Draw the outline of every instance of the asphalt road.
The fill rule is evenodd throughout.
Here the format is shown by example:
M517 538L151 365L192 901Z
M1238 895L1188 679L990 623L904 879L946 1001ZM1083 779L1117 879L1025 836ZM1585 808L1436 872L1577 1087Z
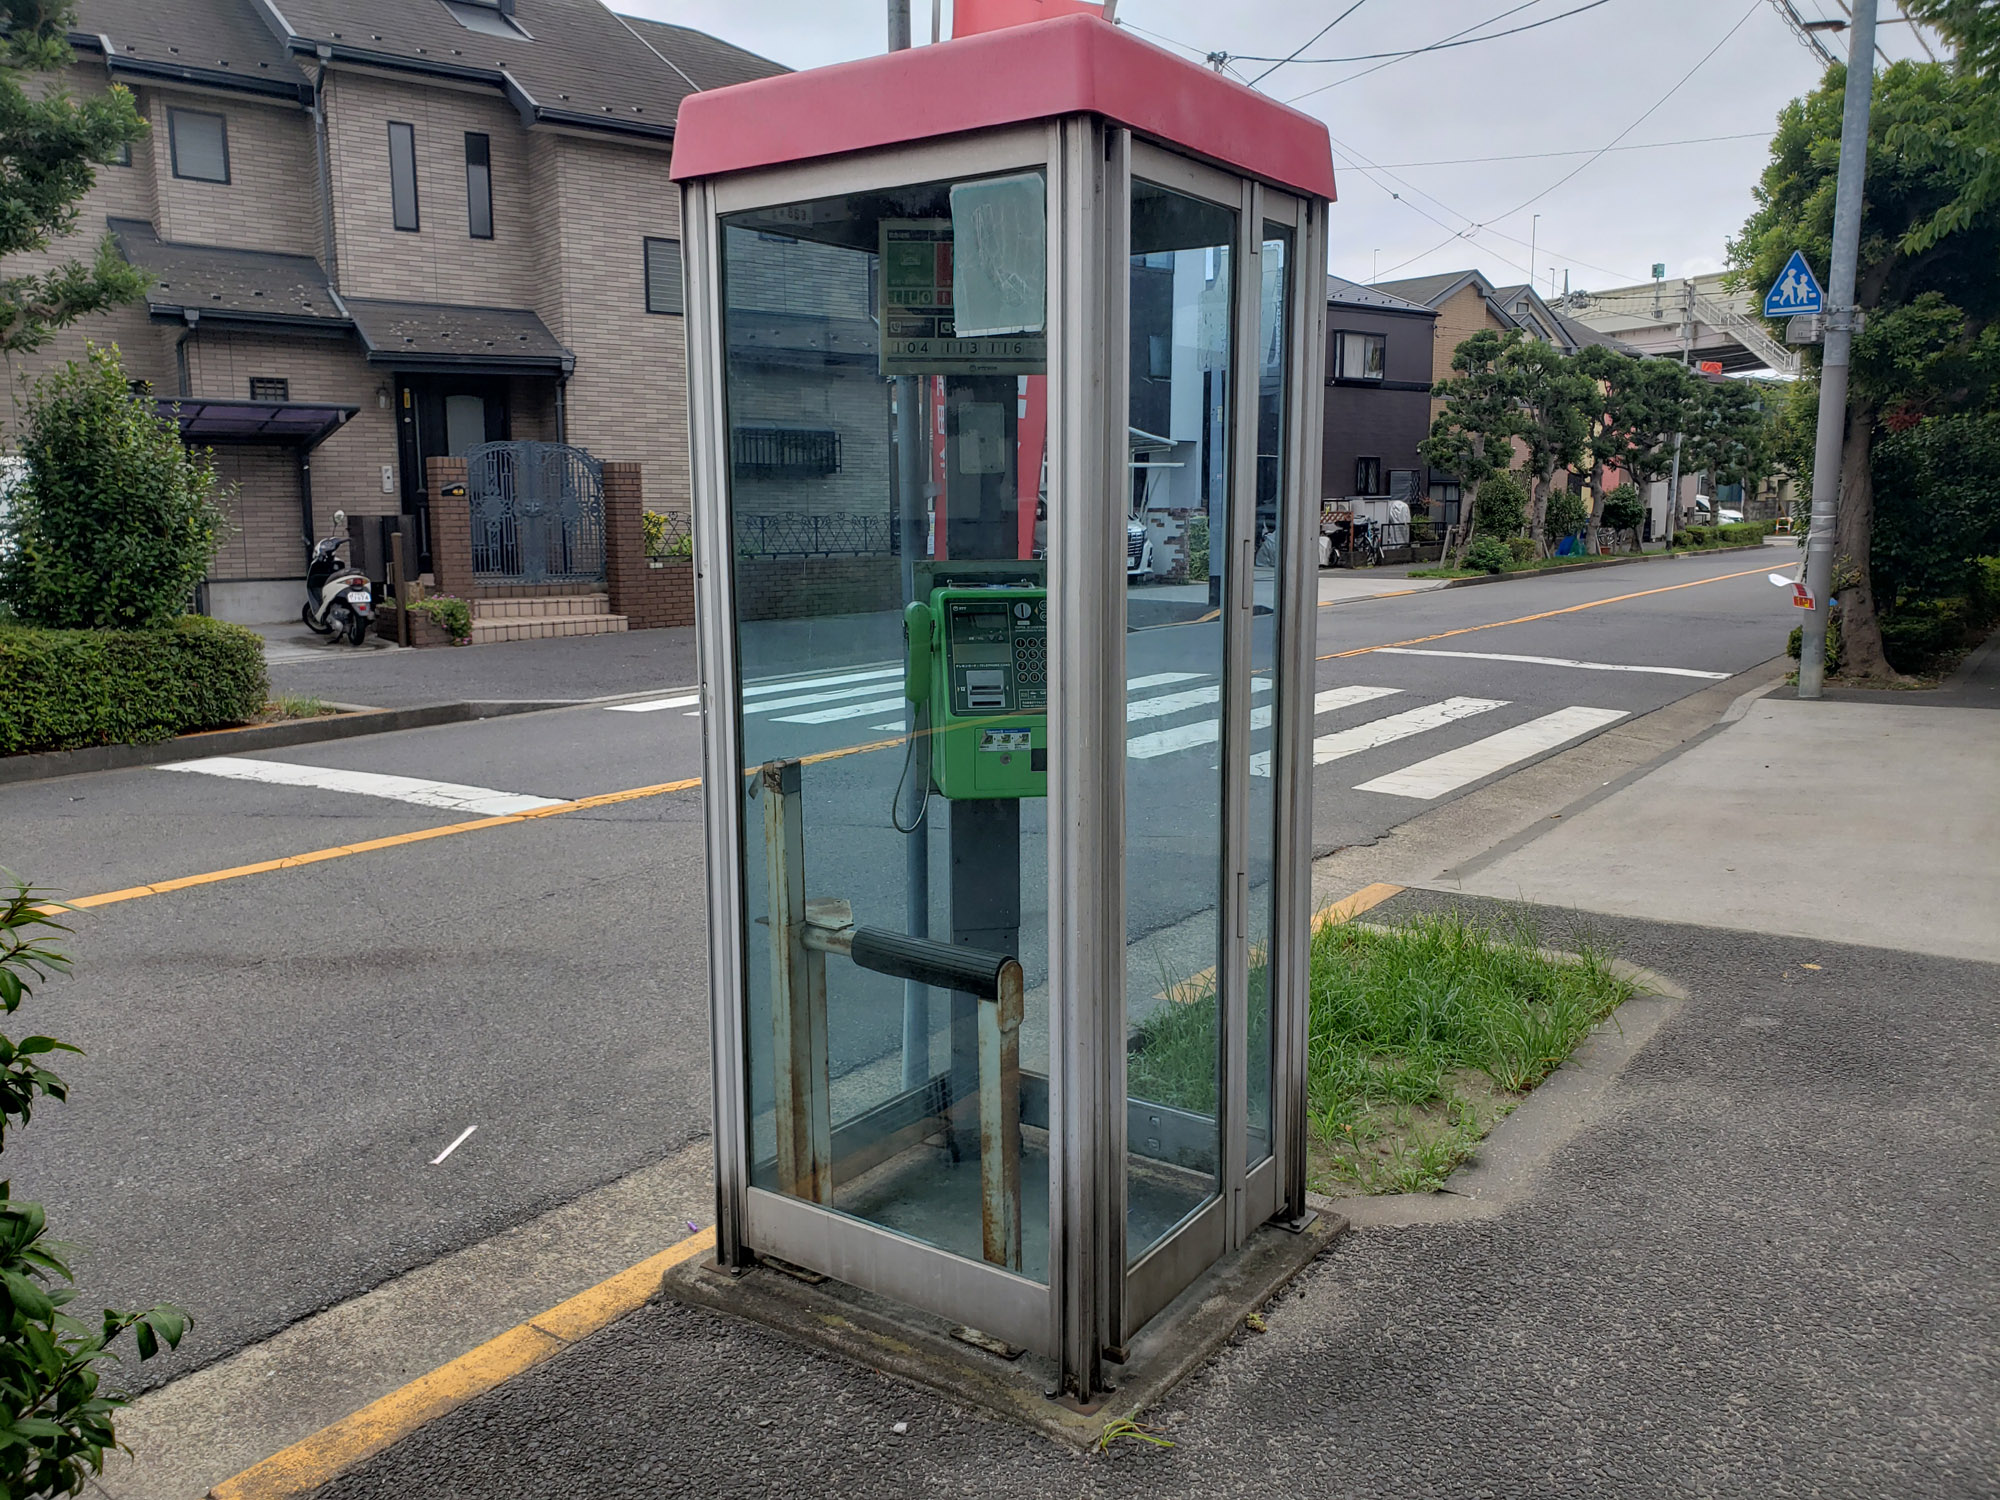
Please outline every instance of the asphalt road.
M217 1359L304 1316L649 1163L707 1132L709 1111L700 793L682 789L148 895L77 915L74 978L49 987L31 1022L87 1049L66 1065L73 1100L40 1112L7 1157L16 1192L41 1199L80 1254L84 1306L176 1301L194 1310L198 1328L174 1359L135 1372L143 1383ZM1341 696L1314 725L1339 753L1316 772L1315 841L1323 848L1356 843L1575 740L1770 658L1792 622L1754 555L1732 554L1346 604L1320 610L1319 691ZM466 823L478 813L356 791L144 769L0 787L0 864L67 896L103 893ZM294 780L337 770L444 782L533 798L574 799L687 781L700 775L699 721L680 705L642 714L590 706L308 747L268 756ZM1134 839L1148 840L1132 900L1134 935L1187 930L1212 898L1213 878L1185 854L1212 836L1192 810L1215 781L1215 745L1195 729L1214 708L1198 702L1133 719ZM903 754L894 746L815 765L814 804L846 809L808 844L809 869L850 871L857 898L895 909L901 839L883 825ZM818 701L761 715L759 753L836 749L896 739L870 684L826 680L881 669L885 633L814 650L804 683L767 682L763 702ZM1132 691L1133 705L1201 691L1202 624L1130 636L1130 677L1190 676ZM834 1066L855 1069L899 1044L900 993L861 984L847 996ZM1570 736L1527 751L1508 737L1581 709ZM1548 658L1710 675L1595 670L1494 657ZM1357 789L1428 765L1426 790ZM1025 928L1037 926L1039 878L1027 860ZM780 721L847 707L856 713L804 724ZM442 1164L432 1159L472 1125L479 1129ZM801 667L797 650L773 650L772 667ZM1376 744L1393 718L1407 734Z

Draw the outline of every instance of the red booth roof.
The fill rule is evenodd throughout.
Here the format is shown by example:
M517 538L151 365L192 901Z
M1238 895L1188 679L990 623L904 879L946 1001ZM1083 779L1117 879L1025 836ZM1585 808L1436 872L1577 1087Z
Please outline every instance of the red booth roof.
M968 132L1076 114L1097 114L1147 136L1295 192L1331 200L1335 190L1328 130L1318 121L1091 16L1070 16L691 95L680 104L671 172L678 181L912 143Z

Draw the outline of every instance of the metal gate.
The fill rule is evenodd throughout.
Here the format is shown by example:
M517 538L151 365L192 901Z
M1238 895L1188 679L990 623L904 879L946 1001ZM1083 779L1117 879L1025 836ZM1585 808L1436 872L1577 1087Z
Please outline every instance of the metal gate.
M467 451L472 560L475 575L484 581L528 584L597 582L605 578L604 514L601 463L582 449L562 444L520 441L482 444Z

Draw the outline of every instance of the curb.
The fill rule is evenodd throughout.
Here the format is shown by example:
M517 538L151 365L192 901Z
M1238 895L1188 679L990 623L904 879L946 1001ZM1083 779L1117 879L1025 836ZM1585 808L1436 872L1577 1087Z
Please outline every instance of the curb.
M1568 564L1444 581L1441 586L1446 589L1499 583L1519 579L1574 573L1666 559L1702 557L1763 549L1764 544L1762 540L1753 544L1698 549L1670 550L1665 552L1599 559L1582 563Z
M289 723L199 732L149 744L121 744L0 757L0 785L160 764L207 754L229 754L290 747L572 706L568 701L467 701L409 708L375 709Z

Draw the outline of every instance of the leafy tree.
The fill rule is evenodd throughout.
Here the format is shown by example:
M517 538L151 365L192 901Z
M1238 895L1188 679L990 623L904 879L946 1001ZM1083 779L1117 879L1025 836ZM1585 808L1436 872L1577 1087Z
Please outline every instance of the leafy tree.
M1635 358L1606 347L1593 345L1582 348L1575 357L1576 367L1598 383L1600 413L1588 446L1589 474L1595 504L1587 544L1594 552L1600 525L1624 530L1606 517L1606 469L1616 467L1636 486L1666 478L1672 467L1674 441L1692 396L1693 378L1680 364L1664 359Z
M1956 49L1955 72L1981 86L1973 93L1963 135L1980 155L1954 198L1906 235L1906 249L1921 254L1951 234L1964 232L2000 208L2000 87L2000 4L1992 0L1907 0L1903 9L1912 20L1930 24ZM1889 144L1916 159L1927 159L1937 147L1936 139L1926 131L1910 130L1899 134L1892 131Z
M1880 513L1874 558L1878 589L1890 607L1909 600L1942 598L1973 593L1980 557L2000 556L2000 414L1960 413L1931 419L1883 437L1875 453Z
M1995 159L1985 136L1993 106L1991 78L1966 65L1964 54L1958 67L1898 62L1876 77L1856 294L1868 324L1856 339L1843 447L1835 552L1846 667L1860 677L1893 677L1884 649L1870 557L1876 530L1871 454L1879 431L1979 401L1980 380L1962 380L2000 354L1988 332L2000 307L2000 208L1979 186ZM1756 191L1757 207L1729 251L1750 285L1768 286L1795 248L1823 266L1829 262L1845 70L1835 66L1819 89L1782 110L1769 164Z
M1525 452L1524 471L1530 487L1530 536L1540 538L1557 474L1576 469L1589 451L1590 438L1601 407L1597 382L1554 345L1510 331L1504 339L1499 365L1518 408L1517 436Z
M1567 488L1552 492L1547 502L1544 519L1544 539L1551 543L1584 530L1590 521L1592 508L1586 506L1580 494Z
M1683 468L1710 476L1711 494L1716 496L1723 485L1739 484L1750 490L1770 472L1772 445L1771 425L1758 388L1743 381L1695 379L1690 383L1693 396L1686 417ZM1720 523L1720 502L1714 500L1715 522Z
M91 346L82 362L70 362L39 384L29 404L22 453L27 462L27 480L11 501L6 537L0 539L0 597L24 622L56 628L156 627L183 613L221 545L223 518L215 499L216 477L212 462L182 445L177 425L131 394L117 351Z
M1479 494L1489 477L1512 468L1516 455L1513 443L1522 422L1508 376L1500 364L1505 342L1497 330L1481 330L1454 349L1452 365L1455 375L1435 385L1433 394L1445 403L1418 449L1430 466L1455 475L1474 496L1471 525L1461 532L1458 561L1462 561L1475 533L1485 524L1479 510Z
M32 75L55 73L73 60L66 36L74 20L72 0L0 0L0 257L41 254L77 229L81 201L95 183L95 165L108 162L147 133L129 91L119 85L102 97L77 101L60 88L28 90L23 81ZM0 278L0 354L11 355L43 347L58 329L79 318L143 296L151 277L124 262L108 236L100 240L89 266L74 259Z
M1630 531L1636 548L1645 517L1645 505L1637 487L1629 482L1616 487L1602 497L1598 524L1615 532Z
M110 1346L129 1330L142 1360L155 1357L162 1342L176 1348L189 1323L184 1314L164 1303L140 1314L107 1310L92 1324L63 1312L76 1296L58 1244L46 1238L46 1216L40 1204L13 1199L8 1184L0 1181L0 1497L79 1495L92 1475L102 1473L104 1452L116 1444L113 1417L129 1398L101 1389L99 1366L115 1358ZM47 934L64 931L36 891L8 876L12 889L0 903L0 1010L11 1017L43 979L68 969L68 961ZM67 1086L43 1061L52 1053L77 1050L45 1036L29 1036L17 1042L0 1035L0 1142L9 1125L26 1124L38 1098L64 1100Z

